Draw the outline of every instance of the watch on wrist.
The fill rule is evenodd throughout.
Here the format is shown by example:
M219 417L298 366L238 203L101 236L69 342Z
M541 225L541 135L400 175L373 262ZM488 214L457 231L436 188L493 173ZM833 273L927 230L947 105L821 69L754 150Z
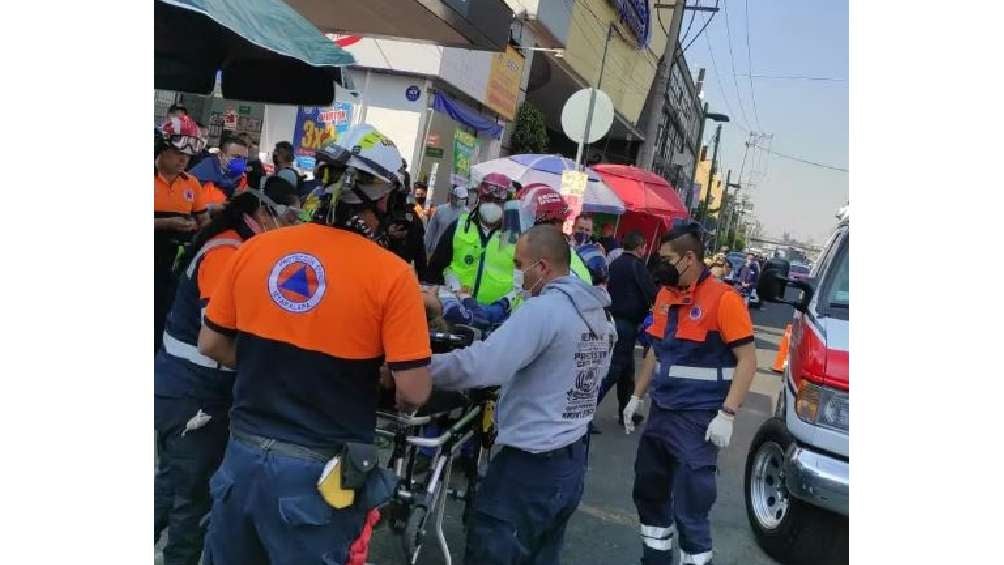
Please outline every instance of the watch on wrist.
M720 409L723 412L729 415L734 417L737 413L733 410L724 405L722 405Z

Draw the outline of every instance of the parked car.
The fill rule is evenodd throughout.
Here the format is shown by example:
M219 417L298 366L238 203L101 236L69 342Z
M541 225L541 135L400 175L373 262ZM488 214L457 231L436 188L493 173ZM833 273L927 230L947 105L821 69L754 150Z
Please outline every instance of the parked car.
M761 292L766 301L791 303L795 308L783 386L774 417L765 421L756 434L750 448L745 468L745 495L748 518L759 545L770 555L782 563L846 563L849 478L848 438L849 414L848 332L849 328L849 242L847 221L841 221L806 281L792 277L786 281L777 271L767 270ZM786 301L784 297L785 285L801 292L799 300Z
M811 279L811 266L804 263L792 262L790 265L789 278L799 281L807 281Z

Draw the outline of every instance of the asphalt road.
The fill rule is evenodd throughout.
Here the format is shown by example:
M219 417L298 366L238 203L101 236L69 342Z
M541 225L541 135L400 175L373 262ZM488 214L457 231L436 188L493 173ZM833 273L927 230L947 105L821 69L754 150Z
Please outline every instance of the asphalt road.
M638 520L631 497L633 470L638 434L625 435L617 423L616 392L612 391L599 409L595 422L604 433L593 437L585 491L581 504L568 525L561 561L568 565L617 565L639 563L641 555ZM738 414L731 445L719 454L718 499L712 511L715 565L759 565L776 564L755 543L746 515L743 494L743 471L748 448L760 423L770 416L781 388L780 376L769 370L785 326L791 319L792 307L778 304L766 304L762 309L753 311L759 370L742 409ZM368 561L374 565L406 564L398 537L392 535L386 527L379 527L374 536ZM454 564L463 563L464 532L460 523L461 501L448 500L444 529ZM424 565L446 564L431 531L417 563ZM155 549L155 565L162 564L162 541ZM456 486L463 486L462 481L453 481Z
M625 435L617 423L616 393L612 391L600 408L595 422L604 433L593 436L584 497L566 532L562 563L574 565L612 565L639 563L641 555L638 518L631 498L633 470L638 434ZM767 303L762 309L753 311L759 369L750 392L737 418L731 446L719 454L718 499L712 511L715 565L763 565L776 563L756 545L746 515L743 493L743 473L748 448L759 425L772 414L781 387L780 376L769 370L785 326L791 319L792 307ZM376 565L405 564L398 538L389 535L388 529L380 529L374 537L369 560ZM459 521L461 502L448 501L444 529L454 564L463 563L464 533ZM417 563L428 565L445 563L434 538L430 533Z

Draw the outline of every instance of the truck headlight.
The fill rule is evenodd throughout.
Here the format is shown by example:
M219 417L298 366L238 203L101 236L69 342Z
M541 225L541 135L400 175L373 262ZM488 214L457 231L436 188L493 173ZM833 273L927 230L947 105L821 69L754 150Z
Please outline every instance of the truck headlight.
M849 409L848 394L834 389L817 385L804 380L796 397L796 414L802 420L808 423L844 432L849 431Z

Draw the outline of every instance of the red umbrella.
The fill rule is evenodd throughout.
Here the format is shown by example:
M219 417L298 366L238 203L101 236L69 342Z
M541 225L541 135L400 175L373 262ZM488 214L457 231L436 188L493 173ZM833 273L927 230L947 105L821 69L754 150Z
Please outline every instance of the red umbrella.
M592 167L623 202L627 210L657 216L667 228L674 219L689 217L688 211L676 192L666 180L651 172L632 166L612 164L599 164Z

